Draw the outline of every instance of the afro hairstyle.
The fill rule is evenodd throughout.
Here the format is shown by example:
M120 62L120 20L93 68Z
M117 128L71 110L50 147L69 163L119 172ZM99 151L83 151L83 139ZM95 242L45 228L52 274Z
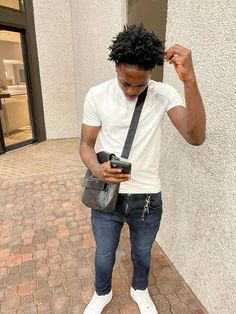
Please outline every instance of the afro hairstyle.
M159 40L157 36L152 32L148 31L144 28L142 24L138 25L132 24L134 25L125 25L123 31L119 33L113 38L112 43L109 47L110 52L108 60L113 61L117 64L124 64L135 65L144 69L147 70L153 69L156 65L161 66L164 62L164 50L165 52L164 42Z

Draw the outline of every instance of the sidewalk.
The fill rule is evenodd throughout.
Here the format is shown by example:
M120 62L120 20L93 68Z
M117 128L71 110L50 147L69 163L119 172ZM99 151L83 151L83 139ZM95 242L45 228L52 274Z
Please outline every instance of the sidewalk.
M80 199L82 189L80 184L84 171L78 152L78 140L73 139L65 140L52 140L13 151L0 156L0 314L26 313L31 314L35 313L82 314L86 304L90 299L93 293L94 270L93 265L95 245L91 231L90 220L90 210L84 207ZM161 249L155 244L153 248L152 264L149 283L149 290L160 314L202 314L207 313L199 303L173 267ZM139 314L138 308L129 295L132 267L130 261L130 254L128 230L125 226L122 232L120 246L117 253L117 260L113 277L113 287L114 297L111 303L105 309L104 313L123 314Z

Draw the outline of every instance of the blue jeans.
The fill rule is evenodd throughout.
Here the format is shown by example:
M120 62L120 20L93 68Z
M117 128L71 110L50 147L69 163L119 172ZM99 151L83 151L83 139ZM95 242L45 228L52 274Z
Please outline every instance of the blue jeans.
M119 243L121 230L125 222L129 225L130 232L131 252L131 257L133 264L132 288L143 290L147 288L151 257L151 248L159 229L162 213L162 207L161 192L154 194L119 194L115 212L109 213L104 213L95 209L92 210L92 226L96 244L95 269L95 288L98 295L104 295L110 292L112 283L112 272L115 261L116 251ZM146 208L144 209L145 204Z

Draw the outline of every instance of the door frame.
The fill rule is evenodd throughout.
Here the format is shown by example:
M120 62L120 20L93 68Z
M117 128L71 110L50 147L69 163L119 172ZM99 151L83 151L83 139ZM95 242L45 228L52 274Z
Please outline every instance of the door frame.
M40 142L46 140L46 133L44 117L42 94L41 87L39 66L35 30L33 6L32 1L25 0L23 6L24 4L23 10L21 11L0 6L0 28L6 30L19 32L21 35L22 54L26 76L28 97L28 104L31 121L33 139L21 142L7 147L6 148L3 142L1 153L20 147L24 146L33 142ZM0 133L0 138L3 136Z

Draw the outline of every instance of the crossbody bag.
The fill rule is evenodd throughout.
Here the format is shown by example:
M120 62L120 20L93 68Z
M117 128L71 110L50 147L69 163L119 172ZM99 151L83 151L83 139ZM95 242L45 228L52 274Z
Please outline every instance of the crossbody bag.
M116 203L118 197L120 184L107 183L95 177L89 169L87 169L83 181L82 185L84 189L82 196L82 201L87 207L102 211L103 212L111 212L115 210ZM134 112L132 117L131 122L125 142L122 152L121 157L127 159L128 159L131 148L137 128L142 109L144 104L147 93L148 86L139 96L137 100ZM103 151L97 153L98 162L101 163L115 159L119 159L115 154Z

